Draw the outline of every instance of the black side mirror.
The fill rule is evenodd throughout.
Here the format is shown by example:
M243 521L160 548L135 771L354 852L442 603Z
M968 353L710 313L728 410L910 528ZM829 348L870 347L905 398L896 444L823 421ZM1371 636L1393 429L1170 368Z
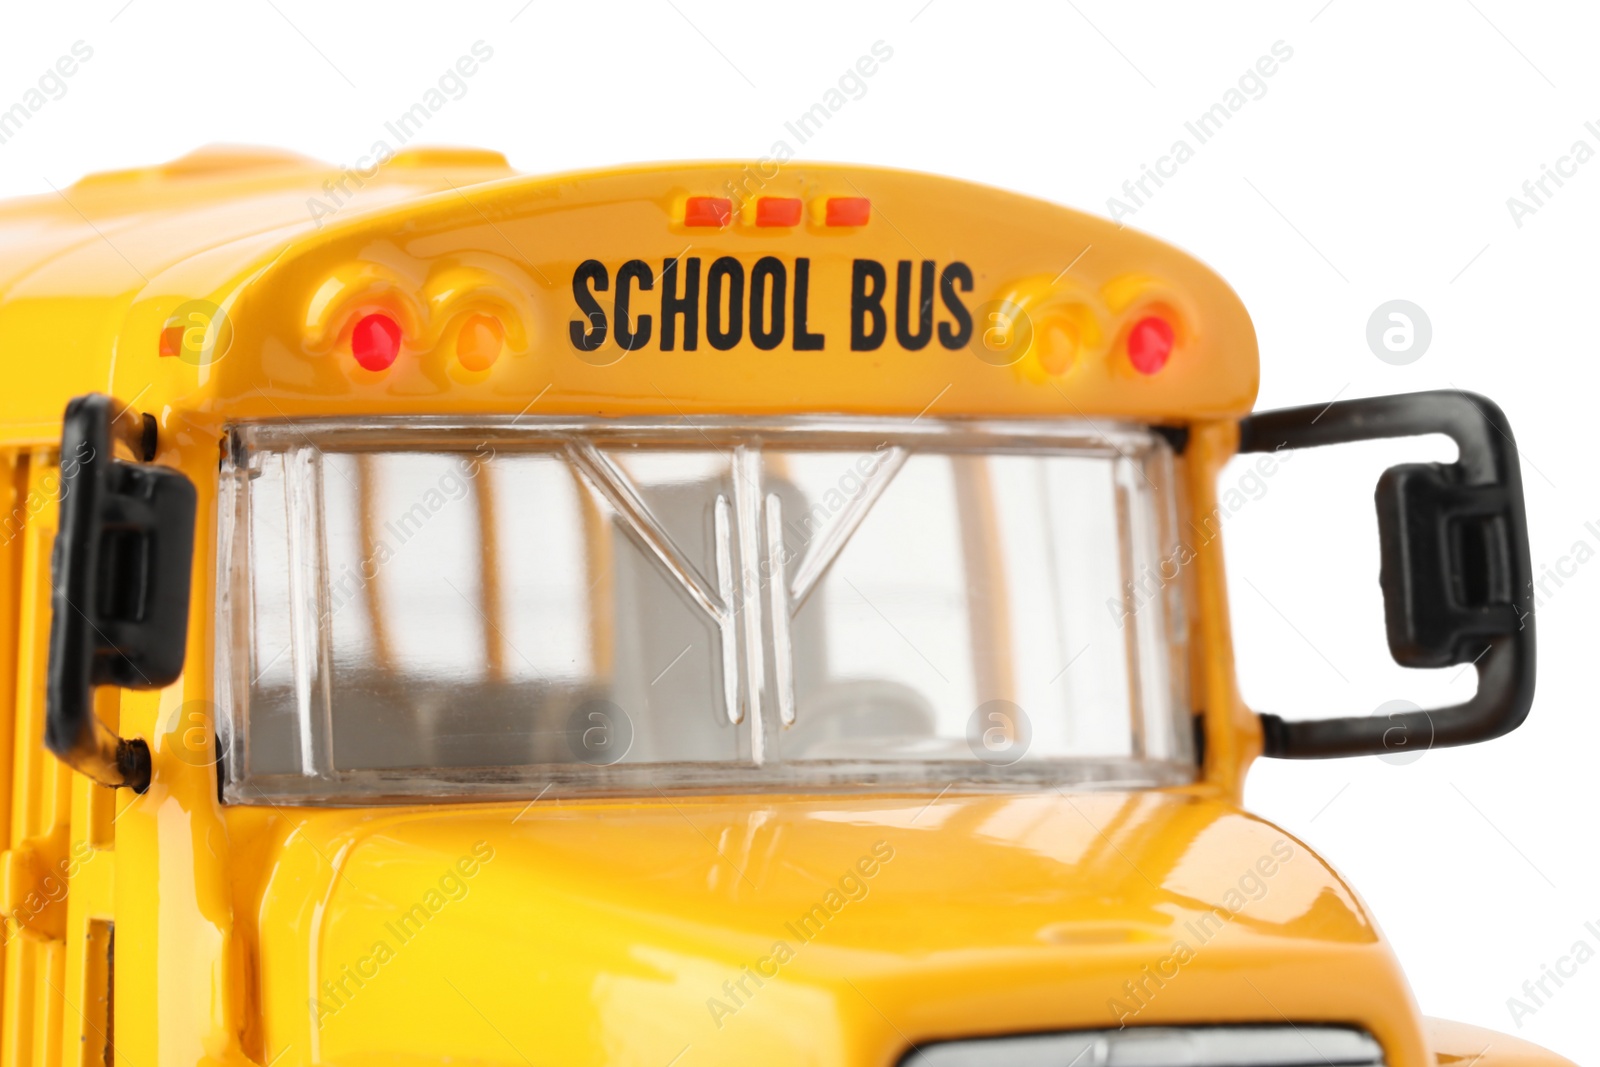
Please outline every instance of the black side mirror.
M1241 420L1239 452L1258 452L1436 433L1448 434L1460 449L1456 463L1414 463L1392 467L1380 478L1376 494L1388 643L1397 663L1425 669L1472 663L1478 674L1478 692L1466 703L1430 711L1292 722L1263 713L1264 755L1283 758L1316 758L1385 753L1385 736L1398 728L1404 736L1430 738L1433 746L1459 745L1495 738L1522 724L1534 695L1535 655L1530 556L1518 457L1510 428L1501 410L1486 398L1461 391L1437 391L1347 401L1260 413Z
M196 508L195 486L177 470L147 465L157 446L155 419L138 415L104 395L90 394L71 400L65 412L60 458L61 478L59 525L52 555L52 613L47 680L45 745L65 763L103 785L146 790L151 778L151 756L145 741L121 739L94 716L93 693L98 685L151 690L171 684L183 670ZM113 434L146 463L113 459Z

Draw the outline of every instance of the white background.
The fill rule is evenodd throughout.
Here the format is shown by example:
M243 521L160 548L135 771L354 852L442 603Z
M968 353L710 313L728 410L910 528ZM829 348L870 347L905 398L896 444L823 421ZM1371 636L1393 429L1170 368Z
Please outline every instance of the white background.
M167 160L210 141L264 143L350 164L480 38L495 55L427 127L426 141L500 147L522 171L541 172L641 160L770 156L776 140L880 39L894 56L797 156L892 165L979 180L1097 213L1177 139L1279 40L1294 50L1265 85L1129 222L1205 259L1239 290L1261 334L1262 408L1454 385L1500 401L1520 438L1535 564L1570 572L1539 607L1540 693L1528 725L1506 739L1397 766L1377 759L1257 765L1247 795L1253 808L1307 839L1350 877L1396 945L1425 1011L1519 1034L1588 1064L1600 1063L1600 958L1517 1027L1506 1001L1581 938L1600 949L1600 866L1593 832L1600 563L1574 564L1577 542L1600 552L1600 480L1595 473L1597 159L1586 164L1518 227L1506 201L1581 138L1600 151L1600 79L1592 57L1600 20L1592 5L1475 0L1188 3L962 4L952 0L758 6L697 0L588 5L541 0L415 7L252 0L227 5L103 2L13 8L0 41L0 110L12 105L78 40L95 54L0 152L0 196L46 193L91 171ZM1402 457L1449 455L1437 448L1383 446L1300 457L1260 484L1227 526L1242 685L1253 706L1298 714L1369 712L1391 698L1430 704L1470 693L1471 676L1420 677L1393 666L1383 645L1371 488L1380 468ZM1365 342L1368 315L1394 297L1417 302L1432 320L1432 346L1407 367L1380 362Z

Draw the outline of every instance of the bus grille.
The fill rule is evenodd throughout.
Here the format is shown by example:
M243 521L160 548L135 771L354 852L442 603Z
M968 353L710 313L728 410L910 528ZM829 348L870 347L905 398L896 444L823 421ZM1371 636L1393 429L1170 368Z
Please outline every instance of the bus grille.
M1382 1049L1370 1035L1356 1029L1322 1026L1207 1026L1129 1028L1121 1030L1083 1031L950 1041L923 1045L901 1061L901 1067L1384 1067Z

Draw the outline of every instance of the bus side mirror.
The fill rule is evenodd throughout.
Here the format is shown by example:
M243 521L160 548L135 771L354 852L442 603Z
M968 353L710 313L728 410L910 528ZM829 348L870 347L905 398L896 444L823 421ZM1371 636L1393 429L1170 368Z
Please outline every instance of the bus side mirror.
M119 738L94 715L93 694L97 685L150 690L171 684L181 673L185 654L197 491L187 477L173 469L148 465L156 448L156 422L99 393L70 400L65 413L60 454L60 505L58 530L52 555L52 612L46 692L45 745L68 765L105 786L129 786L141 794L151 782L151 757L145 741ZM146 462L129 462L112 457L113 435Z
M1443 432L1458 444L1456 463L1413 463L1391 467L1379 480L1376 497L1382 559L1380 581L1384 596L1388 642L1397 663L1425 669L1472 663L1478 674L1478 692L1465 703L1436 710L1291 722L1263 713L1264 755L1282 758L1317 758L1384 753L1386 737L1429 738L1432 746L1450 746L1492 739L1519 726L1528 713L1534 695L1535 657L1530 556L1518 457L1510 428L1501 410L1486 398L1461 391L1447 390L1345 401L1255 414L1241 421L1239 452L1261 452Z

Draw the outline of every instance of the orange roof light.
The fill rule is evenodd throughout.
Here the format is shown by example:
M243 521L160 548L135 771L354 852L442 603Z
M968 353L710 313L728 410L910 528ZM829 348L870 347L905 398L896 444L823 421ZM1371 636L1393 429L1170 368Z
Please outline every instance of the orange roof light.
M827 226L865 226L870 218L870 200L863 197L832 197L827 200L825 219Z
M684 218L685 226L721 228L727 226L732 216L732 203L730 199L704 196L694 196L687 199Z
M801 221L803 204L799 198L769 197L762 197L757 200L756 223L757 227L789 227L798 225Z

